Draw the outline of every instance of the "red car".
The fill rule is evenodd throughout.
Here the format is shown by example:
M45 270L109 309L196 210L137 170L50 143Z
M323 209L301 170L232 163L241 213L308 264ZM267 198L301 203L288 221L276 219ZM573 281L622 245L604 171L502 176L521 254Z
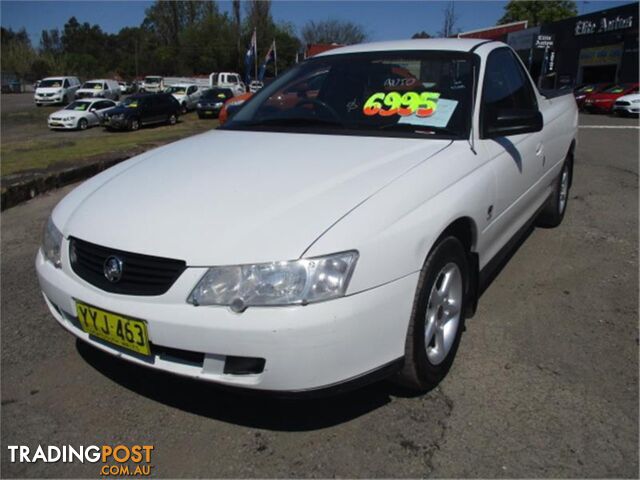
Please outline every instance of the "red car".
M574 95L579 109L583 109L586 99L593 94L598 93L610 87L615 85L611 83L594 83L592 84L585 84L578 87L574 89Z
M626 83L624 84L617 84L603 90L603 91L589 95L584 102L584 109L590 112L601 112L606 113L611 112L615 102L619 97L633 93L637 93L639 90L639 83Z

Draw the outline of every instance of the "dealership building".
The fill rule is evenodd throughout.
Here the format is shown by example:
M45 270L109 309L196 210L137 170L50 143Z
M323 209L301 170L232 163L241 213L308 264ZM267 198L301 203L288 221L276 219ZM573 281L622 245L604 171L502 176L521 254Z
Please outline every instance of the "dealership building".
M526 24L514 25L507 33L499 26L480 31L468 32L459 35L465 37L490 38L508 43L520 56L539 85L546 88L569 87L585 83L616 82L638 82L639 57L638 40L638 13L639 3L629 4L534 27L528 28Z

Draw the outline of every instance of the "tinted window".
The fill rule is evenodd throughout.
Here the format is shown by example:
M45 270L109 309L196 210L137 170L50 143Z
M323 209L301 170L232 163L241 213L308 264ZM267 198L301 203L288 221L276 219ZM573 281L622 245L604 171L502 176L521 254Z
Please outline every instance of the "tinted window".
M64 88L70 87L69 86L69 81L65 79L64 84Z
M492 52L487 61L483 91L483 116L501 109L537 109L536 99L529 80L526 76L521 66L509 49L503 48Z

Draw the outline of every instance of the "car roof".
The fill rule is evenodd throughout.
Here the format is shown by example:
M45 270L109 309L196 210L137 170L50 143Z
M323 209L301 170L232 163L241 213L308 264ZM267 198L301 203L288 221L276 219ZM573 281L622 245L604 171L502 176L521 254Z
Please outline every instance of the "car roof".
M171 87L182 87L197 86L197 84L193 83L174 83L168 86Z
M341 47L323 52L314 57L321 57L342 54L384 51L428 50L443 50L467 52L481 44L491 42L503 46L502 42L483 39L437 38L439 39L415 39L379 42L366 43Z

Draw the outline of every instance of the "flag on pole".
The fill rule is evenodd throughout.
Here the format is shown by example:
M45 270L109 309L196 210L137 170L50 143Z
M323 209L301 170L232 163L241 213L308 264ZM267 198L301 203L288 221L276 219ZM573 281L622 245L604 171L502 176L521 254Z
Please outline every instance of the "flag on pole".
M255 28L251 39L249 47L246 52L245 57L245 83L249 84L251 80L251 68L253 61L257 55L257 33Z
M276 76L277 74L277 66L275 63L277 61L277 57L276 44L274 39L268 51L260 68L260 71L258 77L259 80L262 81L264 77L267 65L269 62L274 61L274 66L276 70Z

